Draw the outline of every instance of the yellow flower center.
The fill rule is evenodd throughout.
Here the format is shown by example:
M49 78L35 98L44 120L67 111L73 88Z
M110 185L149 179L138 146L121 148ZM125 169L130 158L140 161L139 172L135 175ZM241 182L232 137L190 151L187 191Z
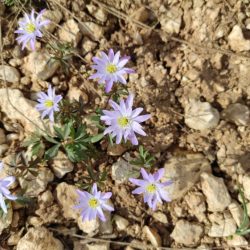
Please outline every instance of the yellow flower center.
M127 126L129 123L129 121L127 117L120 117L120 119L119 117L117 121L119 126L123 128Z
M96 208L99 204L98 200L96 198L93 198L89 199L88 203L91 208Z
M117 71L117 67L113 64L108 64L106 67L106 71L109 73L115 73Z
M147 192L152 193L154 193L156 190L156 185L154 184L149 184L146 188Z
M28 23L26 26L25 30L29 33L33 33L36 29L36 26L32 23Z
M46 100L44 104L45 104L45 107L50 108L54 105L54 102L51 100Z

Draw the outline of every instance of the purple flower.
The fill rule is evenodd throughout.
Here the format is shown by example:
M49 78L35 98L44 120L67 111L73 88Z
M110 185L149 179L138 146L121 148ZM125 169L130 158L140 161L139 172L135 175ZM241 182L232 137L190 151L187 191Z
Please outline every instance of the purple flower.
M107 204L108 199L112 196L112 192L102 193L97 190L97 186L95 182L92 188L92 193L87 193L89 192L77 190L77 192L79 196L79 205L73 207L82 210L81 212L81 216L84 222L86 219L87 221L95 219L98 217L103 221L107 221L104 215L103 210L111 211L115 211L113 207Z
M11 176L10 176L0 179L0 206L5 214L6 212L7 214L7 207L5 203L5 199L14 200L18 199L17 198L16 196L12 195L8 189L8 187L12 185L15 181L15 177ZM0 163L0 171L1 171L3 167L3 163L1 161Z
M143 179L143 180L139 179L129 178L130 182L131 182L139 187L135 189L132 193L135 194L143 194L144 198L144 202L148 204L150 208L154 210L156 209L157 203L162 203L162 199L163 200L167 202L170 202L171 200L169 197L167 191L163 188L165 187L172 184L172 181L168 181L161 183L159 180L163 177L164 173L164 168L159 169L157 172L152 175L147 173L144 168L141 168L141 172Z
M56 95L55 92L55 88L52 89L50 84L48 90L47 94L43 92L40 92L38 95L39 99L38 100L39 104L36 105L36 109L41 112L42 112L42 118L43 120L45 116L49 116L50 121L54 122L54 113L55 111L59 111L58 103L61 101L62 97L61 95Z
M150 114L144 115L139 115L143 110L143 108L137 108L133 110L132 109L134 95L130 94L125 102L122 99L119 106L115 101L110 100L109 103L115 111L102 110L104 115L100 117L109 127L105 129L104 134L111 134L112 137L116 137L116 144L119 144L123 137L125 141L130 140L133 145L138 145L138 141L136 137L135 132L145 137L146 133L142 129L140 123L145 121L150 118Z
M100 79L97 81L101 84L105 83L106 84L105 91L106 93L110 92L114 82L122 82L120 83L125 84L127 83L124 77L122 76L126 73L134 73L134 71L135 70L124 67L127 62L129 61L130 57L126 56L120 58L120 51L118 51L115 55L113 49L110 49L108 55L106 53L102 52L101 53L101 57L93 57L93 62L95 63L92 67L92 68L97 70L97 72L92 75L89 79Z
M14 32L20 35L18 36L17 40L19 44L22 44L22 51L26 46L29 41L31 46L32 50L35 50L35 46L36 38L39 37L41 38L43 35L41 31L41 27L42 28L50 23L50 21L48 20L41 20L43 13L44 15L45 10L43 10L38 14L36 18L35 17L35 12L33 8L32 11L30 15L29 16L26 12L24 16L24 17L25 18L20 21L19 22L19 28Z

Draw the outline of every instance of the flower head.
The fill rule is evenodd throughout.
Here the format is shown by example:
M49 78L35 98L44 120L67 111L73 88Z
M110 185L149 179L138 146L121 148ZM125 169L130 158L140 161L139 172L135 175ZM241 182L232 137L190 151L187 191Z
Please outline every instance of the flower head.
M134 71L135 70L124 67L127 62L129 61L130 57L125 56L125 57L120 58L120 51L114 54L114 53L113 49L110 49L108 55L106 53L102 52L101 53L101 57L93 57L93 61L95 64L91 67L96 70L98 71L91 76L90 75L90 79L100 79L97 81L101 84L105 83L106 87L105 86L105 91L106 93L110 92L114 82L122 82L120 83L125 84L127 83L124 77L122 76L126 73L134 73Z
M95 182L92 188L92 192L90 193L83 191L77 190L77 192L79 196L79 205L75 205L77 206L73 207L81 210L81 216L84 222L86 219L87 221L95 219L98 217L103 221L107 220L106 219L104 215L103 210L112 211L114 211L114 208L108 204L107 203L108 199L112 196L112 192L102 193L97 190L97 186Z
M10 176L0 179L0 206L5 214L6 212L7 214L7 208L5 203L5 199L14 200L18 199L17 198L16 196L12 195L11 194L8 188L10 186L15 182L15 177L11 176ZM3 163L1 161L0 163L0 171L1 171L3 167Z
M29 16L26 12L24 18L20 21L19 22L19 28L14 32L20 35L18 36L17 40L19 44L22 44L22 48L23 50L26 46L29 41L31 46L32 50L35 50L35 46L36 38L38 37L42 37L43 35L40 29L49 24L50 20L41 20L43 13L44 15L45 10L42 10L35 18L35 13L34 8Z
M61 95L56 95L55 92L55 88L51 88L51 86L50 84L48 90L47 94L43 92L40 92L38 95L39 98L38 99L39 104L36 105L36 109L41 112L42 112L42 118L46 117L44 116L49 116L50 121L54 122L54 113L55 111L59 111L58 103L61 101L62 97Z
M165 187L172 184L172 181L168 181L161 183L159 180L163 177L164 173L164 168L159 169L157 172L152 175L147 173L144 168L141 168L141 172L143 179L139 179L129 178L130 182L131 182L139 187L135 189L132 193L135 194L143 194L144 198L144 202L148 204L150 208L154 210L156 209L157 203L162 203L162 200L169 202L171 201L166 190L163 188Z
M145 121L150 118L150 114L144 115L139 115L143 110L143 108L137 108L133 110L132 109L134 95L130 94L126 101L121 100L119 105L110 99L109 103L115 111L102 110L104 115L100 117L109 127L105 129L104 134L111 134L112 137L116 137L116 144L119 144L123 137L125 141L130 140L132 144L137 145L138 143L135 133L145 136L146 134L142 129L140 123Z

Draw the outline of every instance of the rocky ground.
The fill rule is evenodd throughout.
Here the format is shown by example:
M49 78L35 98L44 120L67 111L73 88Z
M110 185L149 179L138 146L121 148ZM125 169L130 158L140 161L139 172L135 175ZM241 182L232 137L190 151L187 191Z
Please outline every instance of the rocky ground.
M142 144L156 157L156 166L166 168L166 178L175 180L170 190L172 202L161 206L153 213L139 198L131 195L132 186L127 181L127 172L131 166L126 159L134 156L134 148L112 147L104 148L108 155L97 168L107 168L109 174L104 190L113 190L112 201L117 211L108 216L107 222L93 221L86 224L72 208L76 201L75 184L85 175L83 163L72 164L61 151L53 161L37 167L39 175L29 181L19 176L17 185L13 190L18 191L22 190L27 197L33 198L33 202L28 206L13 204L6 218L0 221L1 249L49 249L53 250L66 249L82 250L89 249L149 249L158 247L212 249L247 249L250 238L249 233L243 236L235 234L236 229L241 225L244 215L238 187L243 186L250 217L250 130L249 123L250 83L250 1L228 0L148 0L86 1L48 0L46 16L53 22L46 28L50 38L73 43L75 50L70 63L69 74L65 73L57 62L51 62L45 40L38 42L36 51L21 51L15 40L14 30L17 24L17 9L0 4L1 32L4 45L0 70L0 119L0 158L7 165L20 150L22 141L32 132L43 126L39 113L34 108L37 92L47 89L49 83L56 87L57 91L70 99L82 97L86 114L92 114L97 106L104 106L106 99L102 97L101 91L94 82L87 79L92 57L99 51L113 48L133 57L129 66L135 69L136 73L129 76L129 90L137 94L137 100L152 117L145 127L149 136L141 139ZM3 175L12 170L6 167ZM3 81L5 69L7 83Z

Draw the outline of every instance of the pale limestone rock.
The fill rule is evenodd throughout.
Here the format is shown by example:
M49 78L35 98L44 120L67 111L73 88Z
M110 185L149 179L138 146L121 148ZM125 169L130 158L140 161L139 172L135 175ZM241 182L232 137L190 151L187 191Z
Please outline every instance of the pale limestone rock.
M21 231L22 233L22 230L17 233L12 233L8 239L7 243L9 246L13 246L17 245L21 238L20 233Z
M19 72L16 68L6 65L0 65L0 80L6 80L7 82L14 83L18 83L20 79L20 77L21 77Z
M44 204L45 206L52 205L53 203L54 198L52 192L50 190L46 190L45 192L41 194L38 198L39 202L40 204L40 202Z
M198 244L203 233L203 227L197 224L189 222L185 220L179 220L175 225L175 227L173 231L170 236L174 239L176 243L184 244L186 246L191 246L196 245Z
M167 217L164 213L160 212L154 212L153 215L152 215L154 219L161 223L166 224L168 223L168 221Z
M12 166L11 168L10 166L11 164L15 158L15 155L13 154L8 154L7 156L1 159L2 163L3 163L3 167L0 172L0 178L4 178L8 176L13 176L15 175L15 171ZM16 181L8 188L12 189L16 187L17 185L17 181Z
M87 37L84 37L82 43L82 47L84 51L88 53L89 52L93 51L97 46L97 43L92 41Z
M242 184L244 189L244 194L247 199L250 200L250 175L244 175L242 180Z
M96 6L92 4L87 4L89 5L86 5L87 10L88 8L89 13L90 13L98 20L102 22L106 22L107 20L107 16L108 16L106 11L102 8L100 6Z
M0 144L4 144L6 142L6 138L4 130L1 128L0 129Z
M226 237L235 234L237 227L235 222L230 213L224 213L224 218L222 215L222 217L215 215L215 219L214 217L213 220L211 228L209 229L208 236L213 237ZM210 215L210 217L212 216L214 215ZM211 221L211 218L210 219Z
M239 52L243 51L247 51L250 50L250 40L245 39L241 28L239 25L235 25L232 30L228 37L228 42L231 48L235 51Z
M26 86L30 84L31 82L31 81L30 77L25 76L21 78L21 84Z
M128 162L121 158L119 158L117 162L115 162L112 166L112 179L115 180L116 183L123 183L127 181L129 177L137 177L137 176L132 165Z
M10 207L7 208L7 212L5 215L3 212L3 216L0 217L0 235L2 234L3 230L7 228L11 225L13 216L13 210L11 204Z
M224 118L230 121L235 123L237 125L241 125L245 126L249 125L250 119L250 113L249 108L245 105L239 103L235 103L230 105L224 110L222 114Z
M250 203L248 203L246 204L247 208L247 212L249 218L250 216Z
M60 20L61 22L62 17L63 17L61 12L58 10L46 10L43 15L42 18L42 20L50 20L51 22L43 28L47 31L52 33L56 28L57 27L56 24L59 24Z
M38 204L39 208L35 211L35 214L39 216L38 223L39 224L40 222L40 225L45 224L55 223L59 223L60 221L58 220L59 216L61 210L58 204L53 202L54 198L52 193L48 190L38 196ZM35 219L36 220L38 219L34 218L33 218L33 223Z
M219 178L207 173L202 173L201 176L201 184L202 190L206 197L206 200L208 204L208 210L214 212L220 211L224 211L225 208L228 207L231 202L231 198L226 187L222 178Z
M144 226L143 229L143 231L147 238L151 243L154 247L160 247L162 245L161 238L160 236L154 228L151 228L147 226Z
M62 243L57 239L53 237L53 234L43 227L39 227L35 228L30 228L26 234L21 238L17 245L17 250L29 250L33 249L38 250L63 250L64 248Z
M32 77L35 79L46 80L54 75L60 65L59 61L55 60L51 60L51 57L49 53L45 50L39 50L41 51L36 51L32 52L26 57L24 59L24 64L23 66L25 70L32 74Z
M77 204L78 196L78 195L76 192L77 188L76 187L72 185L68 185L67 183L63 182L58 185L57 184L56 191L57 199L59 204L62 208L62 212L64 217L67 219L77 219L79 216L76 211L76 210L72 208Z
M82 36L77 22L73 19L69 19L64 23L58 33L59 35L60 40L71 43L73 43L74 46L78 46L77 45L81 39Z
M243 220L244 214L243 210L240 204L235 201L233 201L229 206L229 211L230 211L233 218L238 226L240 226Z
M100 243L87 243L86 245L86 241L75 241L74 244L74 249L72 250L108 250L110 249L110 245L111 244L102 242Z
M32 226L37 227L42 226L43 224L43 220L40 218L36 216L29 216L27 219L27 223Z
M71 101L75 100L77 101L81 98L84 104L88 103L89 99L88 101L88 95L84 92L78 88L76 87L70 87L67 94L68 97Z
M127 149L127 148L120 144L112 144L114 145L109 144L108 147L107 151L108 155L115 156L119 156L123 154Z
M0 108L2 112L6 114L7 117L11 120L15 120L20 121L20 122L23 126L25 131L28 132L33 132L37 131L37 125L39 128L43 128L43 124L40 118L40 114L35 108L36 102L31 101L25 98L20 90L16 89L8 89L9 97L10 101L11 101L15 108L13 108L8 99L7 92L8 91L4 88L0 90ZM28 118L31 118L31 121L28 120L27 118ZM18 109L21 113L17 112ZM23 115L27 116L28 117L24 117Z
M0 156L1 158L4 157L4 153L8 150L9 146L6 144L1 144L0 147Z
M150 18L152 18L152 14L153 14L151 10L150 12L150 9L144 6L143 6L138 9L136 11L133 15L133 17L134 19L139 21L143 23L147 21Z
M240 236L235 234L231 236L232 237L227 238L227 242L228 246L233 247L243 247L241 248L242 250L245 245L247 248L248 244L248 241L242 236Z
M99 232L100 222L98 219L96 219L88 221L86 219L84 222L80 216L78 216L77 223L79 228L85 233L93 235L97 234Z
M160 19L160 23L163 31L168 32L166 33L171 34L175 33L177 34L179 33L182 21L182 16L181 9L179 8L172 8L168 10L167 11L166 13L162 15L162 18Z
M189 210L191 214L195 215L198 219L199 221L203 221L205 219L206 205L205 201L205 197L202 193L198 192L192 193L194 192L187 194L184 198L187 203L190 210Z
M185 122L187 126L193 129L202 131L216 127L218 125L220 118L219 112L214 108L207 102L193 101L186 105L185 110Z
M129 223L130 222L126 219L118 215L115 215L114 217L114 221L118 231L122 231L126 229L128 227Z
M103 36L104 35L104 31L103 27L102 27L97 24L93 22L84 22L79 25L79 26L83 35L89 36L89 37L95 41L99 41Z
M6 141L9 143L13 142L11 141L20 140L20 141L23 140L19 138L19 134L15 133L11 133L6 136Z
M47 168L39 168L41 169L37 169L38 176L34 177L31 173L27 174L26 178L20 177L18 178L21 188L25 190L25 194L28 196L32 197L36 197L39 194L46 190L46 188L49 182L53 181L54 177L53 173Z
M106 235L112 234L113 230L113 226L111 218L111 213L107 211L104 211L104 216L105 214L106 221L103 221L99 220L100 224L99 231L100 234L108 234ZM111 206L113 206L112 202L109 199L108 204Z
M173 200L183 197L185 193L197 183L200 179L201 173L206 172L211 172L210 162L201 154L195 154L185 153L185 154L171 158L164 164L165 174L162 181L170 180L168 179L173 180L173 184L165 188L170 192L170 198Z
M53 171L56 176L56 177L61 178L66 174L74 170L74 166L68 158L62 151L58 151L58 152L57 156L53 158L51 165Z

